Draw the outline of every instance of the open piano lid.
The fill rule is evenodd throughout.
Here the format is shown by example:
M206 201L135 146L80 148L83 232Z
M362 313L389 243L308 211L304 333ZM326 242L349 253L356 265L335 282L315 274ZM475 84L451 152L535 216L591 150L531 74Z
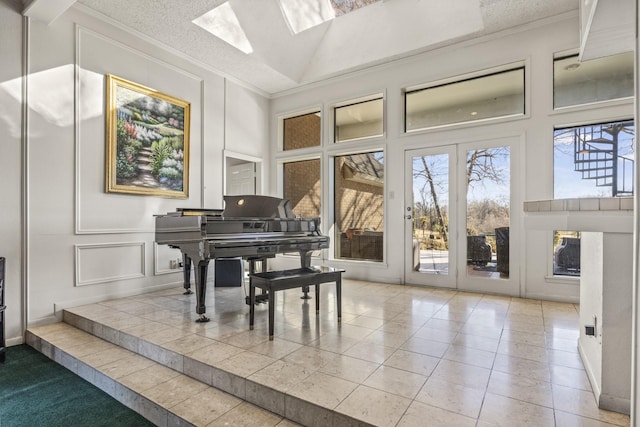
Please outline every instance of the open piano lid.
M236 217L263 218L297 218L292 210L291 203L288 199L283 199L275 197L256 195L235 195L233 196L224 196L225 207L223 213L223 217L231 218Z

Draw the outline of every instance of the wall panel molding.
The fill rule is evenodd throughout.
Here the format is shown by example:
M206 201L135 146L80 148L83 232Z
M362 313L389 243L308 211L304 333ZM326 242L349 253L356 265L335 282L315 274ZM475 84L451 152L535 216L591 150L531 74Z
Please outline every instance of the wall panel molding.
M183 267L173 268L173 269L167 266L169 259L182 260L182 253L175 249L167 249L174 252L179 256L172 257L160 254L159 248L161 247L166 248L168 247L165 245L159 245L155 242L153 242L154 268L154 276L176 273L179 273L183 271ZM164 263L164 267L160 267L163 265Z
M154 57L102 34L90 30L79 24L75 24L74 97L75 95L74 147L75 159L74 184L75 214L74 223L76 235L153 233L152 215L170 211L179 206L201 205L203 187L203 167L198 160L204 149L203 127L204 121L204 93L205 81L202 77ZM106 142L104 132L99 136L101 140L96 144L95 126L104 126L106 105L104 80L106 72L118 75L122 72L116 63L101 63L97 70L90 66L90 61L98 61L86 52L87 46L96 42L111 46L115 50L139 60L143 69L156 69L162 72L153 74L148 79L156 78L155 74L171 76L164 81L183 80L189 89L184 93L173 93L182 99L191 100L192 107L190 176L196 180L196 185L191 185L189 199L185 200L141 196L108 194L113 198L113 202L149 217L144 219L136 218L131 221L131 227L109 224L105 221L101 224L95 220L96 211L100 209L95 202L104 203L99 200L86 200L87 195L94 199L96 194L102 194L105 198L104 182L105 152ZM96 164L92 163L96 153L102 153L102 161L98 165L101 175L99 185L95 182ZM135 81L141 84L154 87L149 81ZM86 220L93 220L93 224L88 224ZM91 159L91 164L87 164L87 159ZM106 214L107 219L113 219Z
M145 277L145 256L146 242L125 242L121 243L75 244L75 286L84 286Z

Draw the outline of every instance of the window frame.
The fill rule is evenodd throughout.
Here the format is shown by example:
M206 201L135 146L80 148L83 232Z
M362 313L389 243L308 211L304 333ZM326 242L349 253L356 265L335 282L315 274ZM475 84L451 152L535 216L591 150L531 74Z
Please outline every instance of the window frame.
M576 123L565 125L555 124L552 129L552 150L551 187L551 193L552 195L551 200L558 200L567 199L567 197L556 197L556 193L555 189L556 185L556 178L555 174L556 170L555 145L555 132L564 129L571 129L609 124L609 123L632 122L634 127L634 130L637 134L637 127L634 118L626 116L619 118L584 120ZM624 196L585 196L573 195L568 198L590 198L594 197L601 198L615 198L626 197ZM635 187L634 189L634 193L638 191ZM635 181L631 183L635 185ZM634 135L635 140L636 135Z
M580 286L580 276L576 276L556 275L554 272L554 256L555 256L553 248L554 232L558 230L554 230L547 233L547 270L544 279L545 283L559 285Z
M518 120L526 118L529 116L530 107L529 102L529 65L527 60L523 60L499 66L468 73L448 78L420 84L405 87L402 91L402 134L407 135L438 130L445 128L460 128L477 126L487 122L494 123L498 123L503 121ZM407 129L407 95L413 93L422 91L470 81L518 70L522 70L523 108L523 112L484 118L475 120L470 120L440 124L412 129Z
M332 114L332 121L331 123L332 135L331 139L333 144L344 144L369 140L373 140L386 137L386 103L385 91L375 94L351 99L335 103L331 106ZM341 108L353 106L375 101L380 100L382 101L382 115L381 119L382 123L382 131L380 134L353 138L342 140L338 140L337 119L337 110Z
M278 142L277 152L281 154L290 153L297 153L305 151L311 151L321 149L324 145L324 128L325 116L323 106L313 106L308 108L297 110L296 111L278 115L277 118L278 127L277 132L277 144ZM285 134L285 120L304 116L310 114L319 114L320 120L320 126L319 145L285 150L284 146Z
M328 252L328 259L332 261L350 263L367 264L367 265L386 268L387 264L388 236L386 231L389 227L388 218L388 202L387 191L388 181L386 178L388 174L387 162L388 154L386 144L381 144L377 145L361 146L348 148L342 145L335 146L336 149L332 150L326 154L327 167L324 169L327 173L327 180L324 182L328 182L326 207L328 211L329 230L333 230L330 236L331 246ZM382 195L384 204L382 213L383 217L382 221L384 228L382 242L382 260L378 261L367 259L359 259L336 257L336 245L335 243L337 230L336 207L336 196L335 161L337 157L361 154L375 153L376 152L382 152L384 160L384 174L385 178L383 184Z
M296 163L301 162L319 160L319 170L320 174L319 178L320 184L320 208L318 217L322 217L324 206L324 200L323 196L324 192L323 171L324 164L323 163L323 157L321 153L317 153L317 155L312 156L292 157L282 158L278 160L276 169L278 193L284 199L285 182L284 181L285 178L284 169L285 164Z
M554 53L551 68L552 72L551 99L551 109L554 113L566 111L581 110L590 109L596 107L601 107L605 105L627 104L630 100L632 103L635 96L635 88L633 91L634 93L630 96L613 98L586 102L563 106L556 107L556 78L555 67L556 61L558 61L573 57L580 57L579 52L573 50ZM614 55L621 55L629 52L622 52ZM592 60L601 59L603 58L595 58Z

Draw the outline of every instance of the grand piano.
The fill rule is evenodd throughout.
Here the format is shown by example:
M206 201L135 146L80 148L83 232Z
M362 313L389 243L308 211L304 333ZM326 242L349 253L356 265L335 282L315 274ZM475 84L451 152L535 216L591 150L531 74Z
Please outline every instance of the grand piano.
M250 274L254 273L257 262L261 265L262 271L266 271L266 260L280 253L295 252L299 254L301 267L310 267L312 251L329 248L329 237L321 234L319 226L320 218L298 218L293 212L289 200L266 196L247 195L243 196L224 196L225 210L211 209L179 209L175 212L155 216L155 241L181 250L183 257L184 285L185 293L190 293L190 274L192 262L195 266L195 285L197 322L207 322L205 301L208 266L210 259L240 257L249 261Z

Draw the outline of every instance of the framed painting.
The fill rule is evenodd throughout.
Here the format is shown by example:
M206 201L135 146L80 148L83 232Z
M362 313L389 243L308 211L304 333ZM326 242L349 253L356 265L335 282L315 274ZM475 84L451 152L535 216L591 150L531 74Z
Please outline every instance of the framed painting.
M178 198L188 198L189 168L189 149L190 103L141 85L107 74L106 82L106 193L123 193Z

